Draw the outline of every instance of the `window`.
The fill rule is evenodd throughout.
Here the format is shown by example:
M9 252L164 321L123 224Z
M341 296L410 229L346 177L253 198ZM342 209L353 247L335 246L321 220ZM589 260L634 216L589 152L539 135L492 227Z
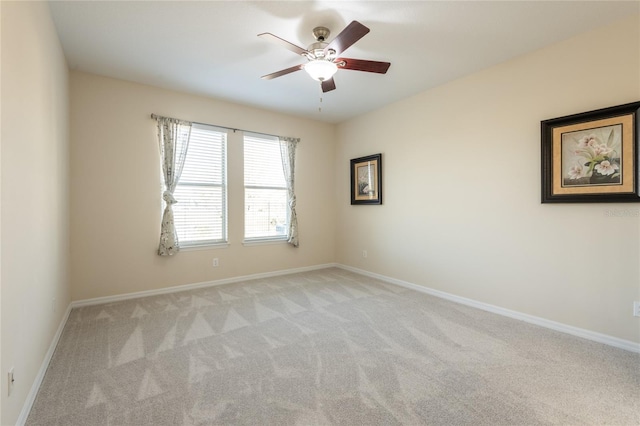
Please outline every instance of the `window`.
M227 209L226 162L226 143L227 135L225 131L212 126L193 124L183 171L178 184L174 192L174 197L178 202L173 206L174 214L174 221L180 244L184 247L215 244L227 242L227 226L226 213Z
M283 170L279 139L275 137L245 133L244 138L244 170L245 192L245 241L258 241L263 240L286 239L288 219L287 194L287 188Z

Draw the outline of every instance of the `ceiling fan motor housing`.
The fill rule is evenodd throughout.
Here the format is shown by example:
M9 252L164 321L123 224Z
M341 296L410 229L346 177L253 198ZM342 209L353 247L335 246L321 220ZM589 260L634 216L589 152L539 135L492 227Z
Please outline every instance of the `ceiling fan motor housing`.
M309 45L308 50L311 54L312 58L308 58L312 60L315 59L328 59L331 54L331 50L326 56L324 50L329 43L323 42L316 42Z
M308 58L311 60L322 60L320 59L330 60L331 52L327 52L326 55L324 50L328 44L326 41L329 36L330 32L329 28L323 27L317 27L313 29L312 33L317 42L311 44L306 50L311 53L312 57Z

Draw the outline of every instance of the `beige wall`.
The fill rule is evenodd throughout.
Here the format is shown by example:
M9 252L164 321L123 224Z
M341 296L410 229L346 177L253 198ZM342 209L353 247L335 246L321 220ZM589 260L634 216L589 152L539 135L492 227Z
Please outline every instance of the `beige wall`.
M335 126L210 99L73 71L71 75L71 264L72 298L78 300L140 291L334 262L335 197L333 173ZM230 134L228 143L229 217L229 248L183 251L172 257L161 257L156 254L159 235L161 208L159 154L155 121L150 118L151 113L200 122L273 134L302 138L297 151L296 177L297 207L300 230L300 247L296 249L286 244L243 247L243 189L241 133ZM219 258L220 267L212 268L213 257Z
M2 1L1 134L1 273L2 291L1 356L1 421L3 425L13 424L17 419L62 317L70 301L68 275L68 77L67 66L51 20L47 3L37 2L12 2ZM14 366L16 381L11 396L7 397L7 371Z
M631 301L640 299L640 227L636 204L540 205L540 120L640 99L640 28L638 16L575 38L434 89L337 126L324 124L215 100L77 72L70 78L45 2L1 2L0 205L1 424L14 424L69 301L133 292L338 261L342 263L491 304L640 343L640 320L631 316ZM151 112L196 121L303 138L298 150L297 185L301 248L283 245L242 246L242 150L240 134L229 136L229 210L230 248L185 251L170 259L156 256L161 207L157 141ZM378 152L384 153L384 206L349 206L348 159ZM6 371L14 366L17 379L11 398L6 396ZM627 212L620 217L605 216L606 211ZM213 257L221 259L218 269L210 266Z
M640 300L640 231L637 204L540 204L540 121L546 119L640 100L640 24L637 16L485 70L339 125L336 173L338 197L337 246L340 263L524 313L640 343L640 318L631 317L633 300ZM349 158L383 152L383 206L349 206ZM607 210L613 210L623 217L606 217ZM369 252L366 259L361 256L363 248Z

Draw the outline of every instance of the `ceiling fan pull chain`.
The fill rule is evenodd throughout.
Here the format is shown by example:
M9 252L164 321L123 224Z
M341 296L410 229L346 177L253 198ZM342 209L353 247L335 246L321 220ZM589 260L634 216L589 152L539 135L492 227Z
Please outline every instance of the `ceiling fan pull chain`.
M320 87L319 104L318 110L320 114L322 111L322 103L323 99L322 94L323 93L322 90L321 85Z

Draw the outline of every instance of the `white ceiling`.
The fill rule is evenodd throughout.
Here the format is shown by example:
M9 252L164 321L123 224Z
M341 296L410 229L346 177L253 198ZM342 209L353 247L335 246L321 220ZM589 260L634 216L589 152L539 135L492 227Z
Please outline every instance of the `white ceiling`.
M348 1L312 1L54 1L49 4L70 68L116 78L183 91L334 123L342 121L460 77L625 17L640 13L639 1ZM259 76L306 62L304 58L256 36L268 31L304 48L314 41L311 30L318 25L331 29L330 41L352 20L358 20L372 31L347 50L342 56L392 62L386 76L340 69L334 78L338 89L322 96L322 112L319 111L321 90L318 83L301 71L272 80L262 80ZM576 64L576 71L585 64Z

